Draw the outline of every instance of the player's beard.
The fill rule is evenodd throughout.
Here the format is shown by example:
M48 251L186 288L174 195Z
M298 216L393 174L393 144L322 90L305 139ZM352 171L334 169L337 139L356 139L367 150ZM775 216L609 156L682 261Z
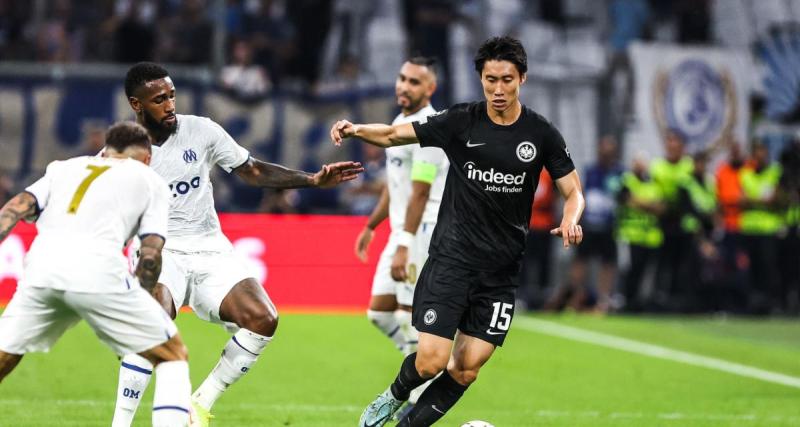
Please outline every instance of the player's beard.
M177 119L173 124L169 124L163 121L158 120L147 112L148 111L142 110L143 126L153 135L156 142L162 142L177 131Z
M400 95L407 99L408 105L404 107L398 98L398 103L403 111L410 112L414 112L418 111L423 100L423 98L416 99L405 93Z

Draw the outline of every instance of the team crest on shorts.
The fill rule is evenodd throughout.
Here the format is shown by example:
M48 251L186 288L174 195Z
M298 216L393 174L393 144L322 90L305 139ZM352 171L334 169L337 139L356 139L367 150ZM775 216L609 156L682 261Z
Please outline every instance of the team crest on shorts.
M435 310L433 309L428 309L425 313L423 319L423 320L426 325L430 325L434 323L437 319L437 315Z
M517 158L523 162L531 162L536 156L537 150L534 144L528 141L523 141L517 146L516 150Z

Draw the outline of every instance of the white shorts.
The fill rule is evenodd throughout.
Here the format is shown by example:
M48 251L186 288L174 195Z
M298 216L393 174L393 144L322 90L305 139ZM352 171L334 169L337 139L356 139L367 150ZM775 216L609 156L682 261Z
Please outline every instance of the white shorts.
M234 286L243 280L254 277L248 265L242 257L233 251L224 252L183 253L164 249L162 253L162 269L158 282L166 286L172 295L176 312L184 305L189 305L200 319L217 323L226 324L219 318L219 309L223 300Z
M414 290L419 273L428 257L428 251L435 223L421 223L415 238L413 247L409 249L409 262L407 266L408 280L404 282L395 281L391 276L391 263L397 247L398 232L392 232L386 246L381 254L373 280L371 295L395 295L399 305L412 306Z
M98 337L118 355L138 353L151 349L165 342L177 333L176 326L150 294L137 285L124 292L116 293L87 293L28 286L18 287L7 308L0 317L0 350L12 354L24 354L29 352L48 351L64 332L82 319L86 321Z

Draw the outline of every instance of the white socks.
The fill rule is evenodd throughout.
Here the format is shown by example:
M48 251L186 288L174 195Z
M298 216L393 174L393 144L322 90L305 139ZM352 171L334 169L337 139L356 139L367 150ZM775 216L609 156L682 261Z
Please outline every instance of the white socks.
M112 427L128 427L131 425L137 409L151 378L153 366L148 360L136 354L124 356L121 362L118 385L117 398L114 416L112 423Z
M188 363L184 361L172 361L170 362L163 362L156 366L155 370L156 376L156 381L153 404L152 423L153 427L183 427L188 426L191 407L191 388Z
M406 344L406 339L401 330L401 326L395 316L395 311L381 311L367 310L367 318L382 332L394 342L396 348L402 351Z
M230 385L234 383L247 372L272 338L260 335L245 329L239 329L227 343L222 353L221 359L209 375L192 396L193 401L209 411L214 403Z
M407 356L417 351L419 334L415 327L412 324L412 313L404 310L397 310L394 314L400 327L400 330L404 338L405 343L401 350L404 356Z

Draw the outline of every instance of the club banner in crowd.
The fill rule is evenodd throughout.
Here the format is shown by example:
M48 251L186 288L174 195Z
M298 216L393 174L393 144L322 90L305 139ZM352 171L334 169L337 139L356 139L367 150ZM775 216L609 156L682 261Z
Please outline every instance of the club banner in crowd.
M367 307L375 265L388 237L388 226L384 225L378 228L369 252L369 264L362 264L354 255L355 238L367 220L359 216L229 214L220 214L222 228L233 243L236 250L247 259L253 276L261 282L279 308L322 310L361 310ZM23 272L23 259L36 233L35 225L19 224L12 233L0 246L0 304L10 299Z
M653 157L663 155L663 135L667 129L675 129L685 136L689 153L717 148L725 135L733 136L740 144L745 142L750 115L749 106L749 95L752 82L752 64L745 52L736 52L717 49L657 44L634 43L629 50L630 59L635 83L635 98L634 111L636 120L626 136L626 158L630 157L641 150Z

